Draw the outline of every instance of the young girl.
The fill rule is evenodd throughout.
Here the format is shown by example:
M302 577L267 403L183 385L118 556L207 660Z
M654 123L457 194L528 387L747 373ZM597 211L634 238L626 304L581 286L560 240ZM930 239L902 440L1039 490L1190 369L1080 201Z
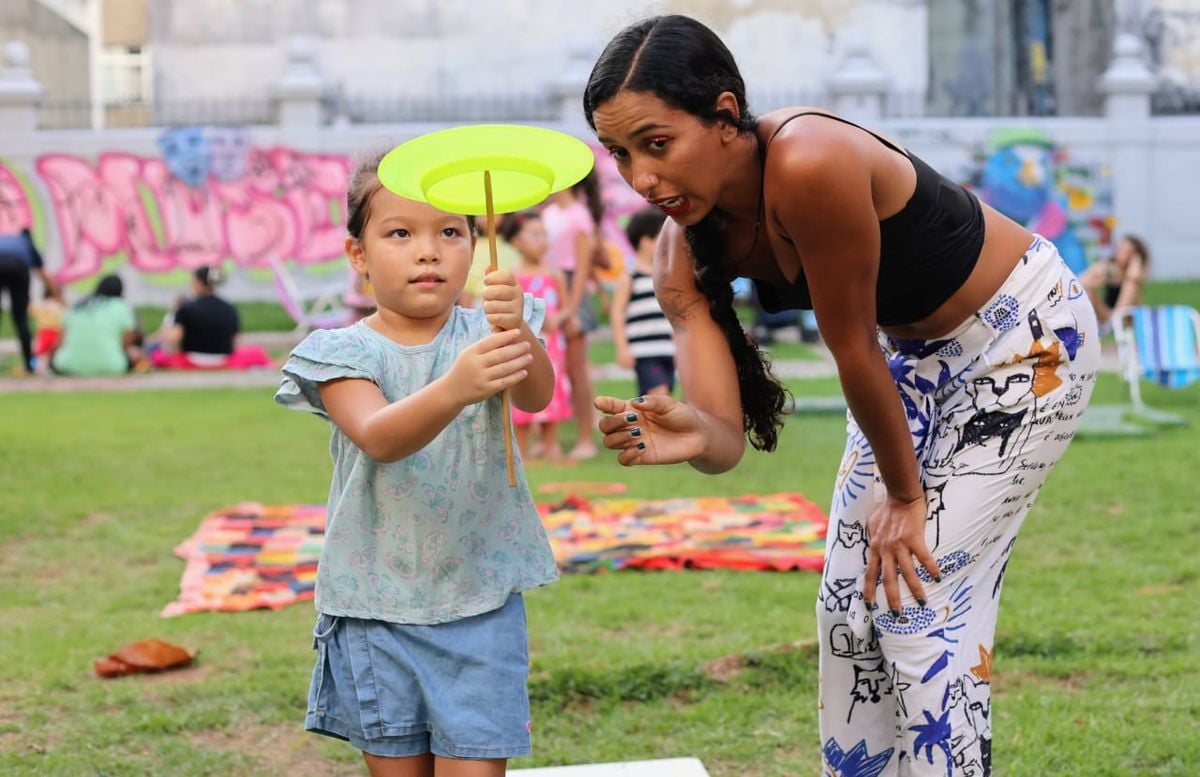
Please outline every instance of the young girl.
M536 336L543 319L543 304L522 294L508 270L486 275L482 310L457 307L473 255L472 220L400 197L383 188L377 177L378 157L358 168L350 184L346 248L352 267L371 281L378 310L351 327L314 331L290 355L276 399L283 406L315 413L331 421L334 469L328 504L328 524L316 582L315 666L309 694L306 729L349 741L362 752L372 775L491 777L505 773L506 758L530 753L526 623L521 591L556 579L554 559L521 468L516 489L507 485L500 391L508 388L514 407L534 413L547 405L553 390L554 371Z
M531 450L527 447L530 428L534 424L541 424L541 436L538 454L553 461L562 457L558 437L558 424L572 416L570 385L566 371L565 342L561 332L563 291L567 288L563 272L549 269L545 263L548 246L546 232L540 217L534 213L519 213L507 218L501 229L501 236L520 253L521 260L516 268L517 280L524 291L545 304L545 322L543 326L545 349L555 372L554 390L551 402L541 411L534 414L514 409L513 417L521 450L527 452Z

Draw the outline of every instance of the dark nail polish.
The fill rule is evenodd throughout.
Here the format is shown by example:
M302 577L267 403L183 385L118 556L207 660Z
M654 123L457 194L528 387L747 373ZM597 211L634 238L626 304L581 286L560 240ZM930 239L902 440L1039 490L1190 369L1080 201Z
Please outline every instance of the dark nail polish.
M636 438L641 436L642 432L640 428L635 427L631 431L631 436Z
M934 576L933 580L934 580L935 583L939 583L943 580L942 579L940 575L938 576Z
M899 610L892 608L894 609L889 609L889 614L894 618L898 618L900 614Z
M926 608L926 600L918 598L919 599L916 599L917 604L922 608Z
M638 450L644 450L646 446L644 442L639 442L636 446Z
M639 396L635 398L634 397L633 402L638 403L644 403L645 401L645 397L643 396Z
M632 412L625 415L625 421L631 423L636 422L637 418L637 414Z

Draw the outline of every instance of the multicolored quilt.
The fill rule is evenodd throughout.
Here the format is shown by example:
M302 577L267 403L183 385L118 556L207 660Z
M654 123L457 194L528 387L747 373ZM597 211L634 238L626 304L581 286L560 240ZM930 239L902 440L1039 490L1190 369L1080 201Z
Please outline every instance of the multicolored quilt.
M631 568L642 569L725 568L751 570L821 570L827 519L820 508L795 492L765 495L658 500L616 499L587 502L570 498L555 506L539 505L559 567L566 572L588 572Z
M665 500L610 499L591 502L571 496L559 503L538 505L560 568L569 574L624 569L665 569L820 570L822 563L827 519L820 509L797 493ZM262 608L276 609L300 601L311 600L325 526L325 505L273 505L245 503L214 512L203 520L194 535L174 549L186 562L179 599L163 608L163 617L202 611L240 611Z

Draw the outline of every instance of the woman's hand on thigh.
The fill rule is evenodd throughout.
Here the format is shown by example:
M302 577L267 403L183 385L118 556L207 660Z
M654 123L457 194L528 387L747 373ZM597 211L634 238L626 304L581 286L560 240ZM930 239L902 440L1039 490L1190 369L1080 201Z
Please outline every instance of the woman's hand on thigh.
M921 565L935 582L940 582L940 570L926 543L925 534L927 515L927 504L924 496L909 502L901 502L889 496L871 515L867 520L868 554L863 591L864 598L869 607L875 604L877 581L882 578L889 609L895 614L901 610L901 600L898 577L902 577L919 606L924 606L927 597L913 561Z

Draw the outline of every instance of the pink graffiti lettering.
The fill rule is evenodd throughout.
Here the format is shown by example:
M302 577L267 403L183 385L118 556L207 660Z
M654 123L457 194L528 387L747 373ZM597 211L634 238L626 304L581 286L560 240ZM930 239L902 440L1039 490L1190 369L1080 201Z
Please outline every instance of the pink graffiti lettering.
M334 221L332 204L344 202L350 165L344 156L305 153L277 147L250 150L245 175L227 182L211 175L202 187L194 188L172 176L163 160L116 152L102 154L94 165L81 158L64 154L47 154L38 159L35 166L49 194L64 260L56 275L67 282L98 273L105 257L124 252L132 267L150 273L193 268L227 259L246 267L265 266L273 256L307 264L327 261L343 256L344 224ZM19 222L22 213L6 204L13 199L9 176L0 178L0 218Z
M32 226L32 216L30 206L22 186L14 174L3 165L0 165L0 234L7 234L14 233L23 228Z

